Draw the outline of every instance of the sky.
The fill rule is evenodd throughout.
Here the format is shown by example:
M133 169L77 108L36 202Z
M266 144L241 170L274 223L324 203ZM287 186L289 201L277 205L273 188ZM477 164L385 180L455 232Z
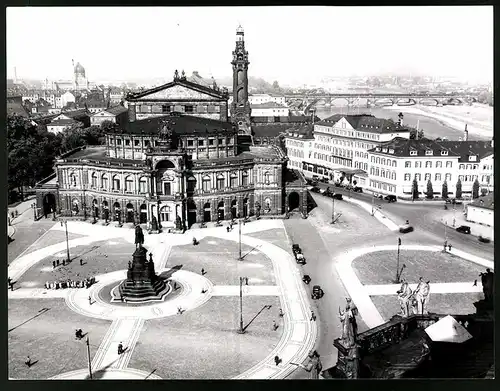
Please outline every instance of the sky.
M11 7L7 8L7 78L13 78L15 66L18 78L49 80L72 78L72 58L84 65L89 81L124 80L148 78L172 78L175 69L185 70L187 75L197 70L202 77L216 77L232 76L231 62L236 29L240 23L245 30L245 44L249 54L249 75L286 85L312 83L324 77L365 76L388 73L422 74L432 76L455 76L471 82L491 82L493 78L493 6L374 7L312 7Z

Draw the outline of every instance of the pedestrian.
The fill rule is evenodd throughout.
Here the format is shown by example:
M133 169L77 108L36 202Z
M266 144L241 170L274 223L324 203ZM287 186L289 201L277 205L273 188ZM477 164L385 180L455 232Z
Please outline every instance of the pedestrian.
M477 280L478 279L474 280L473 286L477 286Z
M56 266L56 261L53 261L53 268L57 267Z
M31 360L30 356L27 356L27 358L25 362L25 366L26 365L29 367L31 367Z
M279 326L277 325L276 321L273 320L273 331L276 331L277 330Z
M10 284L10 290L13 291L14 289L13 290L14 284L12 281Z
M204 287L203 286L201 293L204 294L207 292L207 289Z
M280 357L276 355L274 358L274 360L277 367L282 361L282 359L280 359Z
M90 295L89 295L88 299L89 301L89 305L92 305L92 299Z
M83 259L80 259L80 266L83 266Z
M311 310L311 316L310 320L312 321L316 321L316 316L314 312L314 311Z
M177 290L178 289L177 284L178 283L174 282L174 290Z
M118 355L121 355L123 352L123 345L121 341L118 345Z
M9 287L10 285L12 281L12 280L9 276L8 279L8 283Z
M205 276L205 271L203 267L201 270L202 277L204 274Z
M228 234L230 230L229 226L228 225L226 228L227 232Z
M59 264L59 260L56 261L56 266L59 266L60 262Z
M450 243L448 246L449 252L451 252L452 246Z
M66 264L66 263L64 259L63 258L62 265L65 266Z
M447 242L447 240L445 240L444 245L444 252L446 252Z
M180 307L178 307L178 314L182 314L183 313L183 309Z
M283 310L280 308L279 316L282 317L284 316Z

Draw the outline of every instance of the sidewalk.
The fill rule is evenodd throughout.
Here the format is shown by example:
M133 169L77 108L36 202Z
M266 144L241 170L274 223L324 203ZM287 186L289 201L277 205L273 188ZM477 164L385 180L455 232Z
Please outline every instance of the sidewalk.
M453 230L462 225L470 226L471 231L471 235L476 236L482 236L488 238L492 241L494 241L494 227L491 227L472 222L466 220L465 216L462 211L462 208L458 209L458 207L454 212L452 208L447 209L449 210L442 210L434 214L435 220L445 224Z

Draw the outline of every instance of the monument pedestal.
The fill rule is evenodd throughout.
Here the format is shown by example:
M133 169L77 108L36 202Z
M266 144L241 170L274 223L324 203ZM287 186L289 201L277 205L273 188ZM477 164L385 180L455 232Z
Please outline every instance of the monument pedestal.
M120 284L119 289L119 294L125 301L138 303L152 301L162 301L169 292L170 288L163 279L156 275L154 268L154 264L151 253L149 261L147 259L147 249L139 245L133 255L133 261L129 263L129 268L127 274L127 279Z

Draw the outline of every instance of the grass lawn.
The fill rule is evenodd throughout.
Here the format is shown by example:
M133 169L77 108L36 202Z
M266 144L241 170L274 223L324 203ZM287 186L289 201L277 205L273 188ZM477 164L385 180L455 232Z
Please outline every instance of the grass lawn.
M69 265L53 268L52 262L57 259L61 261L66 256L53 255L42 260L29 269L19 280L18 287L38 288L43 287L46 281L57 281L70 279L77 280L122 269L127 269L129 260L132 260L132 254L135 249L134 245L120 238L107 241L94 242L90 245L84 246L79 246L70 249L70 255L73 260ZM80 266L80 259L83 259L84 265Z
M46 234L37 242L35 246L29 249L26 253L27 254L31 253L40 249L41 248L56 244L63 242L66 243L66 236L65 231L51 230ZM68 238L70 241L74 239L80 238L85 236L84 235L76 234L68 232Z
M259 239L270 243L285 250L285 251L290 252L291 250L291 244L289 244L285 231L281 229L271 229L252 233L245 235L247 236Z
M231 241L213 237L204 237L196 247L191 244L172 247L171 253L167 263L167 267L171 267L179 265L183 265L183 270L187 270L195 273L201 274L201 268L205 269L206 273L205 277L209 279L214 285L234 285L239 284L239 277L246 276L252 281L252 285L274 285L276 284L271 260L256 249L251 252L252 248L242 244L242 254L244 257L244 261L238 261L238 243Z
M403 264L407 265L402 274L410 283L416 283L421 275L425 281L430 280L431 283L458 282L472 282L479 278L479 273L484 271L484 267L478 265L458 257L438 251L401 251L400 256L400 268ZM352 262L352 267L363 285L377 284L391 284L395 277L397 258L396 252L379 251L363 255Z
M246 333L242 335L235 332L239 325L239 297L213 297L203 306L178 316L146 321L128 366L149 372L156 369L155 373L165 379L223 379L231 378L247 370L267 356L276 345L280 338L283 330L282 319L278 316L280 305L278 297L254 297L243 298L244 326L266 305L272 305L271 310L263 310L248 328ZM272 331L273 319L281 326L276 331Z
M431 293L428 306L428 311L433 313L444 314L471 314L477 312L473 304L473 303L483 298L483 293L461 293L439 294L433 294ZM370 296L373 302L379 311L382 317L387 321L393 316L400 313L400 306L396 294L389 296Z
M90 318L80 315L67 308L64 300L39 299L35 300L14 299L8 302L8 328L13 330L8 333L8 347L9 377L20 379L46 379L61 373L78 369L82 369L88 366L87 350L85 342L76 340L73 334L77 328L81 328L84 333L88 333L91 346L91 360L96 352L111 323L105 320ZM33 362L38 361L29 369L24 363L28 354ZM40 315L39 311L44 308L50 309ZM39 313L38 317L32 318Z

